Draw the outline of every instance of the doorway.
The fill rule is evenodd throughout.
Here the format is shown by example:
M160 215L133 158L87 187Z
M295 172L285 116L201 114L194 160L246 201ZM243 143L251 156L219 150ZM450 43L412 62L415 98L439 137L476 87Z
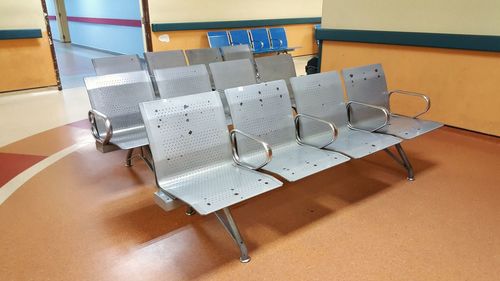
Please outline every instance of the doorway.
M83 78L95 75L92 59L126 54L142 56L145 49L144 45L144 33L142 23L142 3L146 0L41 0L45 4L51 40L53 44L54 56L61 83L63 89L84 87Z

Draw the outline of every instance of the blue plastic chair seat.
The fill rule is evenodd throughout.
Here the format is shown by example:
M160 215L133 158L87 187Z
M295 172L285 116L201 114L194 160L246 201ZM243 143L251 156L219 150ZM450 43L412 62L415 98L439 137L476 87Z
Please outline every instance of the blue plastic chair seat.
M229 39L228 35L226 31L209 31L211 32L207 32L208 41L211 48L217 48L231 45Z

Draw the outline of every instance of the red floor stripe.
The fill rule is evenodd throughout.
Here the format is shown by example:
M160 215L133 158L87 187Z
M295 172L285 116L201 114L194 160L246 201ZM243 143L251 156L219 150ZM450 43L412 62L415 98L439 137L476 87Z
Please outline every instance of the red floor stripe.
M27 169L46 158L46 156L27 155L21 154L4 153L0 153L0 188L13 178Z

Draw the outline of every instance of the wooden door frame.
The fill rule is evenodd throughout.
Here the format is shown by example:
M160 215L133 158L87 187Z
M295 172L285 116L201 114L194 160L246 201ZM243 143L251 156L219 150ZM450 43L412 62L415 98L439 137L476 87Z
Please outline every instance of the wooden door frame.
M56 79L58 90L62 90L62 86L60 78L60 75L58 67L54 45L52 37L52 34L49 21L46 3L46 0L41 0L43 14L44 16L47 33L49 43L50 47L53 65L56 77Z
M142 14L142 21L145 39L146 45L146 51L148 52L153 52L152 41L151 26L150 22L149 9L149 4L148 0L141 0Z

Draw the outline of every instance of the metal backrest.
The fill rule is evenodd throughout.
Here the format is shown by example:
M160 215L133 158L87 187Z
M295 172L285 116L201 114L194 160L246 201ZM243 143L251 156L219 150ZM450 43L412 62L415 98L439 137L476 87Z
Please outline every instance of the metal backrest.
M256 78L254 67L252 63L249 59L243 59L241 60L235 60L231 61L219 62L209 64L209 65L215 85L215 88L219 90L224 90L230 88L249 85L257 83Z
M293 91L289 83L289 79L292 77L296 77L296 72L295 67L292 56L288 54L282 54L278 55L268 56L256 58L255 61L261 82L265 82L283 79L286 81L290 96L292 100L292 105L294 102Z
M187 65L183 50L175 50L173 51L151 52L144 53L145 59L147 63L148 69L152 75L156 69L162 69L166 68L186 66Z
M250 41L249 37L248 32L247 30L230 30L229 32L231 39L231 44L234 45L242 45L247 44L245 45L250 45Z
M347 113L344 101L343 92L343 87L338 73L333 71L298 77L291 78L290 82L293 89L298 113L310 115L324 120L329 122L333 122L338 127L347 127ZM323 124L305 119L301 119L301 124L300 129L304 136L314 135L313 134L329 132L329 128Z
M272 81L276 80L283 79L287 80L292 77L296 77L296 72L295 67L292 56L288 54L280 54L271 56L259 57L255 59L256 64L258 72L262 82Z
M259 28L255 29L251 29L250 32L252 43L254 50L258 51L261 50L266 50L270 49L271 46L268 32L266 28Z
M234 88L226 90L225 93L229 105L234 127L246 133L259 137L268 143L275 149L281 145L295 143L295 130L290 101L285 81L280 80L266 83ZM238 150L245 153L258 151L259 148L257 144L245 138L238 138Z
M225 46L230 46L230 43L228 35L226 31L209 31L211 32L207 32L208 41L211 48L217 48Z
M100 58L96 58L92 59L92 64L93 64L96 75L105 75L110 74L131 72L135 71L139 71L143 69L139 57L136 55L122 55L118 56L106 57Z
M186 50L185 52L190 65L201 64L207 64L214 62L219 62L223 61L219 48L203 48L201 49L196 49Z
M221 48L221 52L223 56L224 61L236 60L241 59L249 59L253 62L253 55L248 45L235 45L237 46L233 46L223 47Z
M158 183L162 186L169 182L181 182L188 177L202 173L209 168L226 163L232 163L232 156L227 127L221 101L217 92L210 92L149 102L140 104L140 109L146 128L154 163Z
M205 65L201 64L199 65L195 65L171 68L159 69L155 70L154 74L158 88L159 93L161 98L170 98L180 96L189 95L211 91L212 89L207 69Z
M277 48L278 49L283 48L287 48L288 47L288 43L285 28L283 27L276 27L272 28L269 28L269 33L271 40L271 41L273 48Z
M114 131L120 129L129 128L143 123L139 111L138 103L154 100L154 93L149 74L145 71L132 72L91 77L86 77L84 80L92 108L104 114L111 119Z
M344 69L341 71L344 79L347 96L349 100L357 101L372 104L389 108L388 91L384 72L382 66L378 64L364 66Z

